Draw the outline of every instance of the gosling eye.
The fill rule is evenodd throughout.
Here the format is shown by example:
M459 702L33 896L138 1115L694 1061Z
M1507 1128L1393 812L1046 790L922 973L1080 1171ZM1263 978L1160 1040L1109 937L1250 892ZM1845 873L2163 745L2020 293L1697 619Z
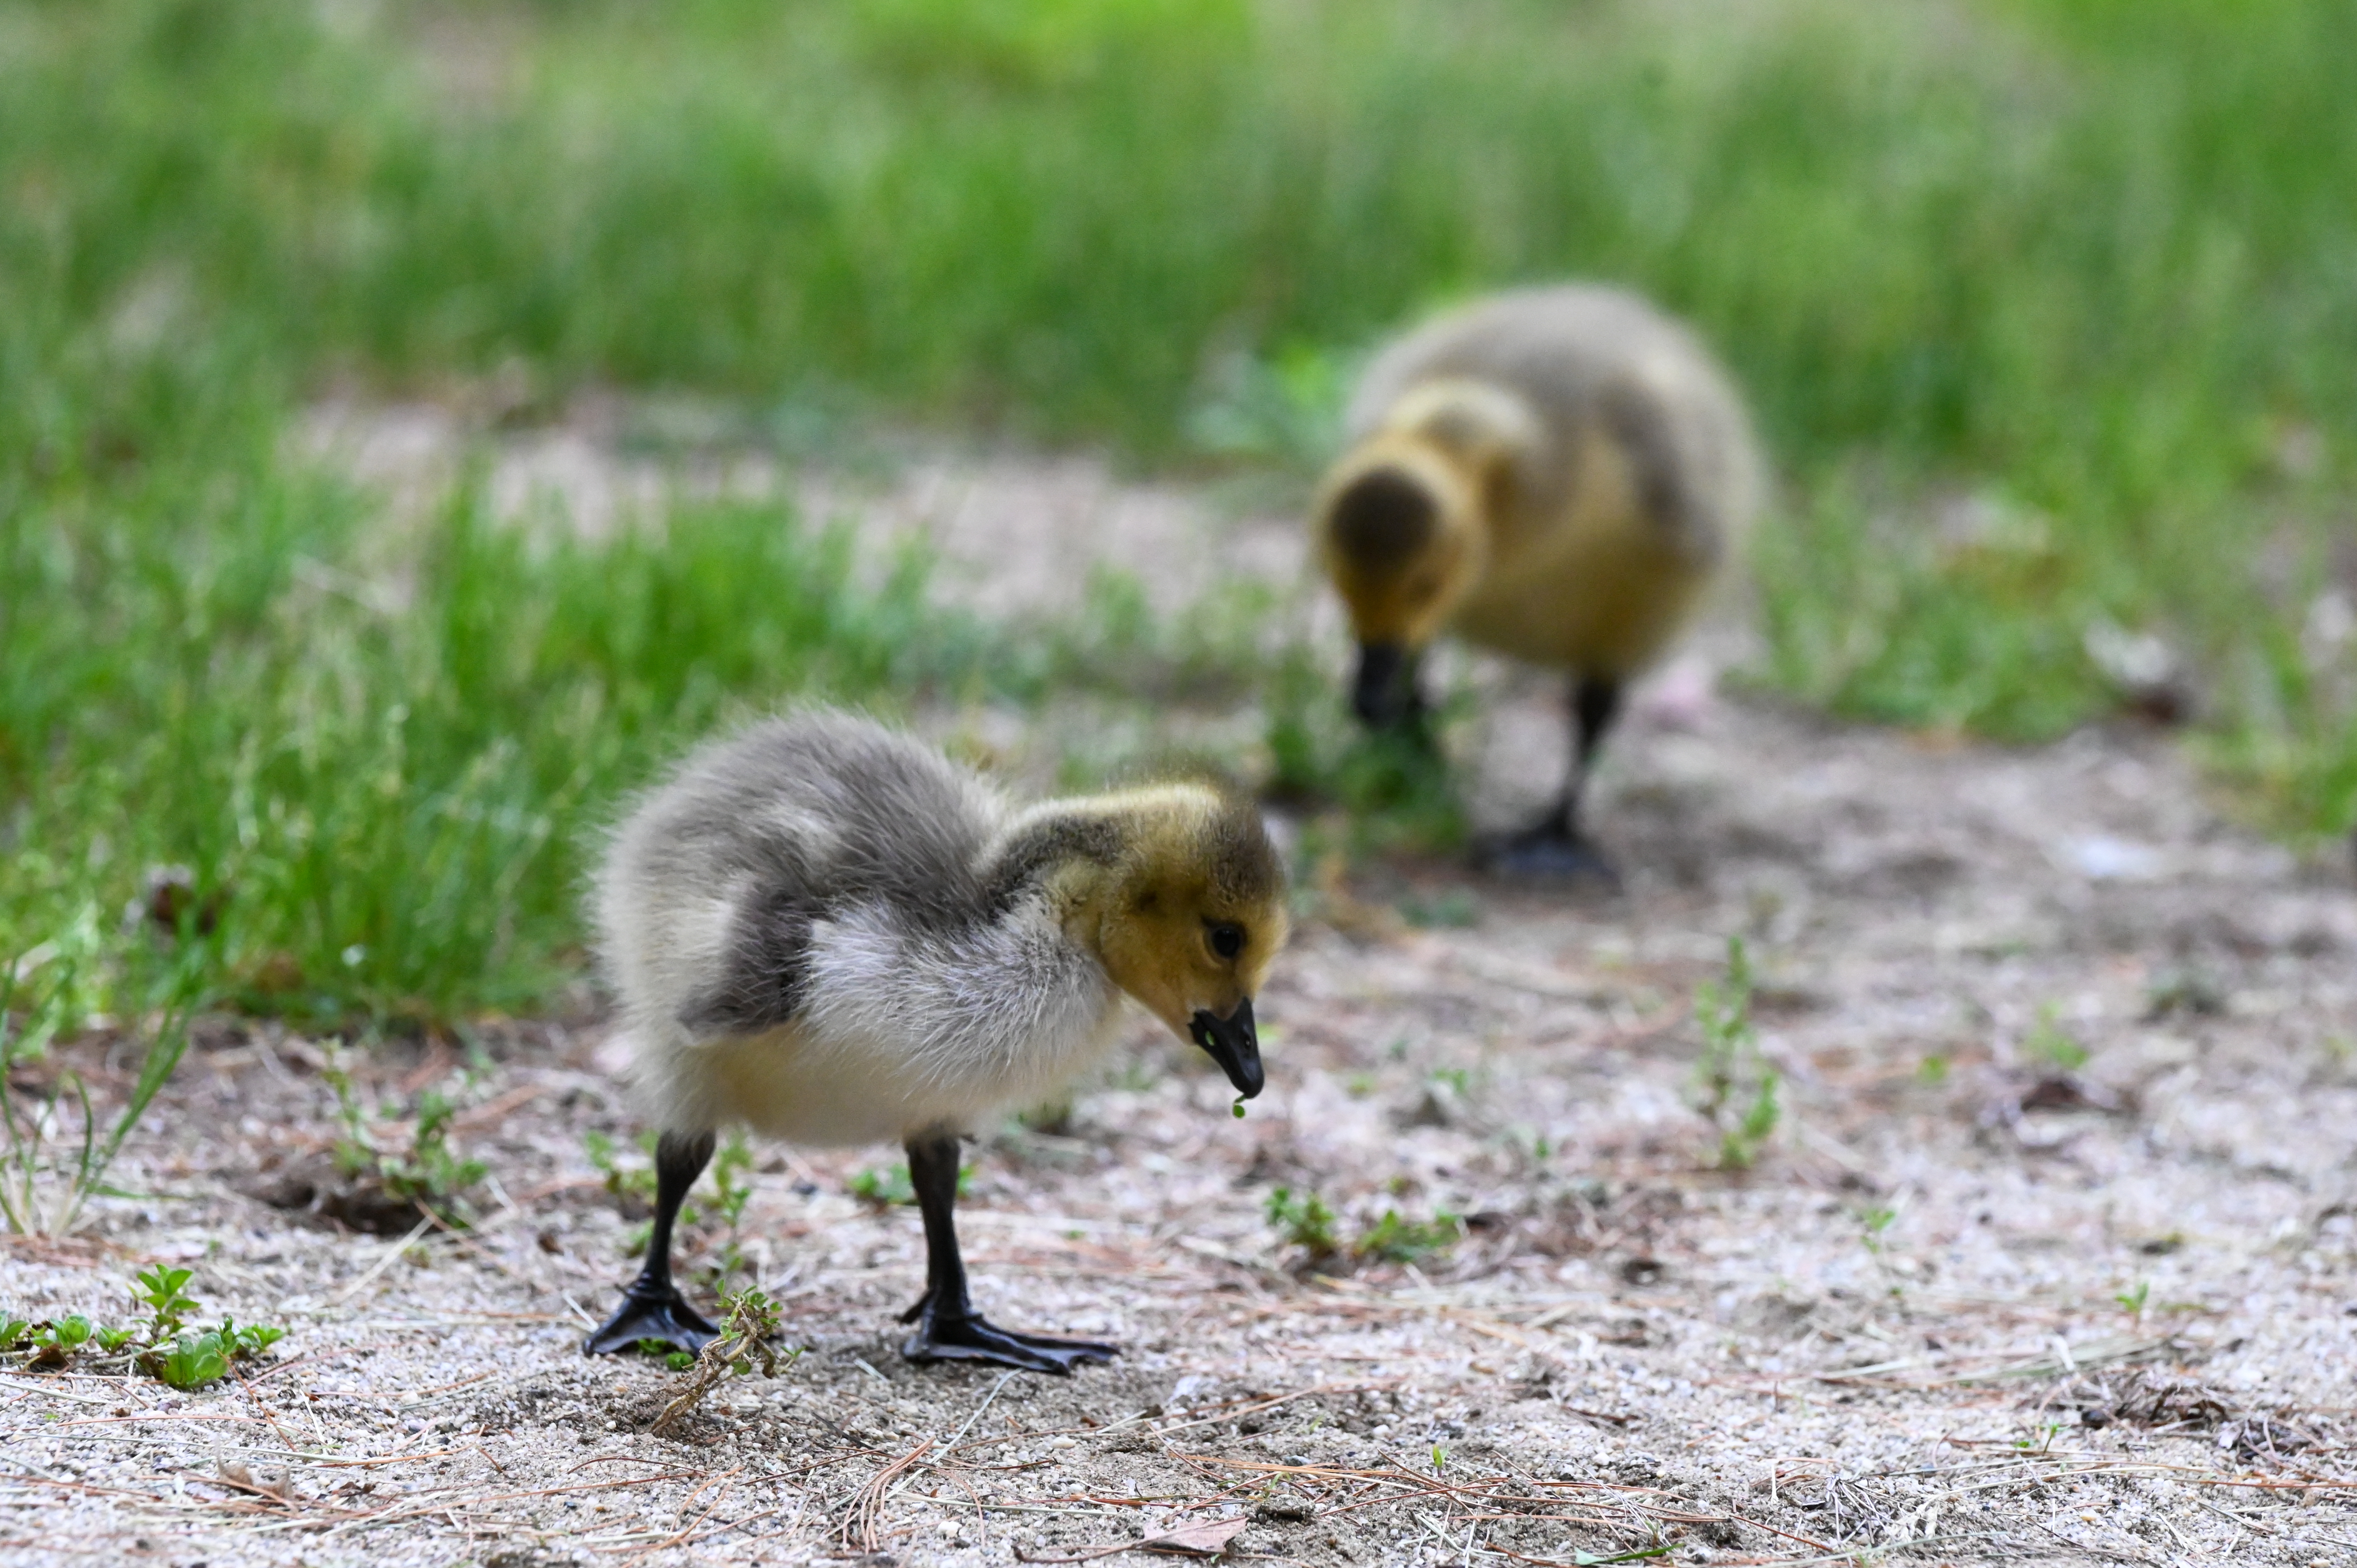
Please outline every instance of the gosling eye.
M1232 960L1241 954L1245 942L1245 933L1240 926L1231 923L1222 922L1210 925L1208 935L1209 945L1216 955L1224 960Z

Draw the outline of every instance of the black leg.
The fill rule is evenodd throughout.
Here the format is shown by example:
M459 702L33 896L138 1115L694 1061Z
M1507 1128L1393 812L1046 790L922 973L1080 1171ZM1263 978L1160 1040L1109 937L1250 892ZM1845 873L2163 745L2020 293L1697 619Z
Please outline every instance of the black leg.
M923 1220L927 1246L928 1289L900 1320L920 1326L901 1348L904 1357L919 1362L950 1359L977 1360L1039 1372L1067 1376L1077 1364L1110 1359L1117 1348L1106 1343L1016 1333L997 1328L973 1309L953 1220L959 1165L959 1142L955 1133L937 1131L908 1139L906 1145L912 1184Z
M709 1131L693 1135L665 1132L658 1142L655 1162L658 1183L655 1214L642 1272L627 1289L621 1307L585 1344L586 1354L611 1354L632 1347L644 1338L662 1341L683 1350L696 1351L717 1335L717 1328L687 1304L673 1283L671 1270L672 1236L678 1210L714 1153L716 1135Z
M1493 870L1513 876L1558 881L1595 879L1617 887L1620 879L1611 864L1586 835L1579 822L1583 794L1604 736L1620 707L1621 690L1619 682L1584 676L1575 682L1571 703L1574 719L1574 757L1563 793L1546 816L1531 827L1508 836L1490 848L1486 857Z

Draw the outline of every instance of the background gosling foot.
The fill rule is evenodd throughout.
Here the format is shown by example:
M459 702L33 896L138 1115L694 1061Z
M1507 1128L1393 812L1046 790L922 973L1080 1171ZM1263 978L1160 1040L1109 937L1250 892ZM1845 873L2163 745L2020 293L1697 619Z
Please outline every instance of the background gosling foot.
M1491 874L1514 880L1559 884L1587 884L1613 892L1621 889L1620 876L1610 859L1577 828L1553 817L1524 830L1493 838L1478 850L1479 863Z
M1620 708L1621 694L1619 682L1584 677L1575 682L1570 695L1574 722L1574 757L1564 792L1547 817L1531 827L1492 841L1477 851L1480 863L1494 874L1515 879L1566 885L1585 882L1617 893L1622 885L1615 866L1580 827L1582 798L1604 736Z

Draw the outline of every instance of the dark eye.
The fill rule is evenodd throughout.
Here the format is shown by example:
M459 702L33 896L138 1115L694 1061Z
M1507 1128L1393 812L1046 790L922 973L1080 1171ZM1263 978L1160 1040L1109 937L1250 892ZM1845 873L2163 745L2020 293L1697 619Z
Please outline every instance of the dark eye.
M1242 952L1245 940L1245 933L1241 927L1228 922L1211 925L1208 939L1212 950L1222 959L1234 959Z

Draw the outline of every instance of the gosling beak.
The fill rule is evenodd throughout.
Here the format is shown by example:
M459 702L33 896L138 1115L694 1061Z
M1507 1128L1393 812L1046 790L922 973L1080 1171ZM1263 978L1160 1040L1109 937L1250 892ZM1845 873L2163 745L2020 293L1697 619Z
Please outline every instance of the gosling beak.
M1208 1010L1197 1010L1190 1022L1190 1032L1194 1041L1214 1058L1243 1100L1256 1097L1265 1086L1265 1076L1258 1047L1251 1001L1242 1000L1226 1020L1216 1017Z
M1410 716L1415 705L1412 671L1406 651L1399 643L1361 643L1352 702L1354 713L1365 724L1375 728L1387 728Z

